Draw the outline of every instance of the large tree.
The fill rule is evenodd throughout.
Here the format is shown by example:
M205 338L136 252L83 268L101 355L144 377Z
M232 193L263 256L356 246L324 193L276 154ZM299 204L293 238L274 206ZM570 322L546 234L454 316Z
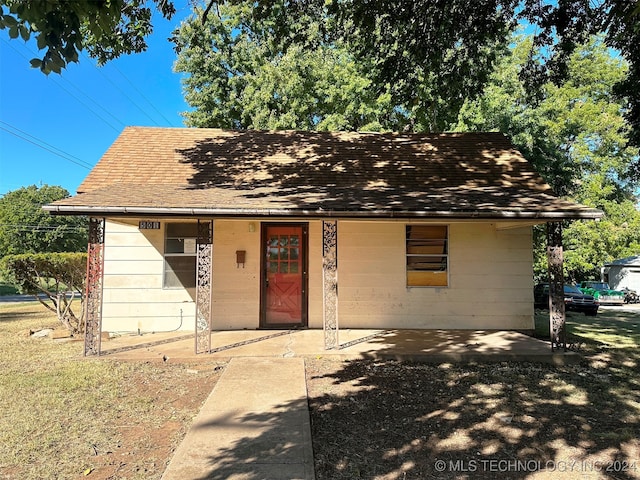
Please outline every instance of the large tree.
M230 5L243 9L252 26L253 39L269 36L273 53L286 51L293 43L303 50L340 43L353 58L368 60L367 78L371 78L374 97L390 94L393 104L401 107L401 113L410 115L416 130L446 130L463 102L479 93L491 72L506 35L519 20L529 22L536 31L533 50L523 74L532 97L549 78L559 84L566 76L568 59L576 47L594 33L603 33L607 46L616 49L629 63L629 74L615 85L616 94L627 102L626 115L632 127L629 139L640 146L640 4L635 0L485 0L269 0L200 0L200 22L205 24L210 16ZM31 0L0 0L0 28L7 30L11 39L36 37L38 48L46 51L42 58L31 61L45 73L58 72L69 62L77 62L79 52L86 48L101 64L124 53L139 52L146 48L145 38L152 32L151 16L154 8L169 19L176 10L170 0Z
M69 192L62 187L44 185L40 187L33 185L7 193L0 198L0 257L11 254L55 252L72 252L85 251L87 244L87 226L85 217L69 216L53 216L40 208L44 205L69 196Z
M566 81L559 86L549 81L542 87L540 98L532 102L518 73L525 67L533 41L531 37L519 37L509 55L503 58L479 100L465 103L459 118L457 130L497 130L507 133L559 194L603 210L607 216L600 222L574 222L564 227L565 254L565 272L569 280L576 281L598 277L600 268L605 262L637 253L640 215L636 207L638 149L628 145L629 125L624 116L626 103L616 98L614 91L616 85L627 74L627 64L621 59L611 55L600 37L594 37L576 49L567 61ZM536 274L539 279L546 275L545 240L544 230L536 230Z
M628 74L616 83L614 92L626 105L625 112L632 128L628 139L640 144L640 7L637 1L621 0L565 0L561 1L519 0L366 0L327 1L323 0L290 1L286 0L232 0L224 1L206 0L206 8L199 12L199 23L206 24L212 16L224 16L230 7L243 9L245 21L237 32L248 33L249 39L267 45L270 55L281 54L293 46L309 52L325 45L332 49L337 45L367 67L362 72L370 82L374 95L390 94L392 103L404 114L409 115L416 130L441 131L450 127L465 100L476 97L485 85L504 46L505 38L518 22L528 22L536 33L524 67L520 72L530 99L542 98L544 86L551 80L560 85L567 77L569 59L577 46L585 42L592 34L602 33L606 45L617 50L629 64ZM204 48L216 47L207 38L194 36L189 43L194 46L200 39ZM223 49L214 52L225 53Z
M398 130L407 127L422 131L445 130L455 118L464 99L479 93L500 51L506 48L510 23L506 14L495 17L495 6L471 10L469 0L456 0L454 7L435 4L421 10L414 8L410 1L392 16L384 15L370 19L381 23L373 28L376 44L375 48L356 42L357 33L334 28L344 12L333 12L328 3L276 1L257 2L247 1L211 2L207 11L198 10L176 32L174 39L179 55L175 70L189 74L185 81L186 100L195 108L186 114L187 124L198 126L230 126L242 128L273 128ZM408 18L429 18L433 23L421 38L410 39L420 32L392 26L393 22L406 22ZM412 48L429 42L429 49Z
M276 40L269 26L256 21L251 2L240 5L222 5L208 13L203 24L204 11L197 10L173 35L178 55L175 70L189 74L183 80L186 100L194 109L185 113L185 123L190 126L259 129L342 130L390 130L403 128L407 121L407 114L392 104L389 87L381 90L374 88L366 73L371 67L365 57L357 61L338 43L327 43L322 40L321 25L317 20L304 17L299 18L300 26L309 42L315 42L314 49L305 49L296 44L284 45Z
M589 188L588 181L599 175L613 189L608 195L617 195L618 200L633 197L637 175L638 149L627 145L631 129L624 116L627 103L615 95L616 85L627 76L628 64L610 53L600 37L593 37L577 48L567 61L567 78L560 86L550 81L541 87L540 98L533 100L528 95L521 74L533 46L533 37L517 36L509 53L502 58L483 93L477 100L466 101L460 113L455 130L496 130L506 133L545 178L558 194L572 196L581 201L595 201L593 196L587 194ZM604 197L606 190L599 189Z

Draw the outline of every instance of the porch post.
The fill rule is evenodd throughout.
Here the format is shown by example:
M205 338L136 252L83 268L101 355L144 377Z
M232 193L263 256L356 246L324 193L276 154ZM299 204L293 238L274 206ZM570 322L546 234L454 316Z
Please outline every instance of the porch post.
M85 323L84 356L95 355L100 355L101 349L101 332L103 287L105 218L89 218L89 232L86 282L84 319Z
M338 304L337 261L337 220L323 221L323 323L325 347L326 350L339 348L338 332Z
M549 283L550 337L552 351L561 348L566 349L566 320L564 298L563 248L562 239L562 222L549 222L547 225L547 251Z
M212 293L212 264L213 242L213 221L198 221L197 254L196 277L196 314L195 321L195 354L211 352L211 315Z

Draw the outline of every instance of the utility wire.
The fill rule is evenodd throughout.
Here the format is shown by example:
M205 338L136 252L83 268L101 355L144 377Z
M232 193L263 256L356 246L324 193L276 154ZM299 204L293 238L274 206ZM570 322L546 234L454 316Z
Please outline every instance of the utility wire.
M102 77L124 96L134 106L152 122L157 126L161 125L153 118L132 98L103 72L103 70L94 63L87 55L83 53L83 57L90 63L92 63L94 67ZM171 122L160 112L157 109L137 88L116 66L112 64L111 67L115 69L134 89L143 99L147 101L158 114L163 117L166 122L171 126Z
M0 224L0 227L6 228L10 228L14 230L23 231L28 231L41 232L57 230L74 231L84 232L88 228L76 226L62 225L49 226L43 225L27 225L5 224Z
M0 125L0 129L5 131L23 140L51 153L64 159L79 166L88 170L91 170L91 167L89 167L84 164L78 162L52 149L46 147L24 136L10 130L4 126Z
M51 80L68 94L75 99L97 117L116 132L120 133L121 130L116 127L99 114L85 102L64 86L53 77L51 77ZM76 90L81 93L110 116L124 127L126 124L117 118L105 108L100 105L88 95L82 91L65 77L61 77L67 82ZM18 54L28 61L31 60L23 53L18 50L8 41L3 38L3 41ZM32 55L36 55L36 54L27 49Z
M129 84L162 118L166 121L168 126L175 126L161 111L157 109L153 102L150 101L130 80L123 72L114 65L111 65Z
M85 166L90 169L93 168L93 165L83 160L56 147L16 127L1 120L0 119L0 123L29 137L35 141L40 143L57 151L63 156L71 161L71 158L78 161L73 163L83 164L80 166Z
M121 129L119 129L112 124L99 114L83 101L79 98L77 96L54 79L51 80L55 83L62 89L84 106L107 125L115 131L115 132L120 133ZM115 117L111 113L107 112L107 113L124 127L126 124ZM106 111L103 107L99 107L102 108Z

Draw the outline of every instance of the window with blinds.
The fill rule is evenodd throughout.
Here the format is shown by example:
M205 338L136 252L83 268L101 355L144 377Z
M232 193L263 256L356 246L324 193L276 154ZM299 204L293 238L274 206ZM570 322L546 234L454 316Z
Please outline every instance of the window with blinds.
M196 285L196 257L197 227L197 223L167 223L165 233L164 271L163 288L194 288Z
M440 225L406 225L406 264L407 286L441 287L448 286L448 227Z

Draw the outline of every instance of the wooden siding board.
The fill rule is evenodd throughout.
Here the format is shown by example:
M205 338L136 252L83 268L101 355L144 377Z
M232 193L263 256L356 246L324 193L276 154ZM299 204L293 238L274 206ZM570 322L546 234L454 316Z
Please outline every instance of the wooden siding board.
M401 222L373 222L339 221L338 238L338 279L341 328L389 327L406 328L491 328L532 328L532 260L530 228L498 231L489 223L450 224L449 288L406 287L405 262L405 224ZM108 245L105 263L105 301L104 324L118 326L137 318L147 327L176 318L181 307L184 312L193 309L193 299L188 291L162 289L163 255L163 230L151 240L137 229L137 222L129 226L120 224L116 235L107 228L107 240L128 241L131 245ZM254 232L249 232L248 223L253 220L216 220L214 231L213 329L254 328L258 327L261 248L258 221ZM322 328L321 258L322 244L320 221L310 221L309 226L309 327ZM235 250L245 250L247 254L244 268L236 266ZM194 329L190 318L185 327Z
M193 330L195 312L193 291L182 289L162 289L164 262L164 223L160 230L142 231L138 230L138 219L132 219L129 223L107 220L106 225L106 238L103 301L103 331L142 329L146 331L158 330L170 323L174 326L179 317L182 309L182 329Z
M214 224L213 255L213 284L212 329L249 328L254 329L259 327L260 269L261 254L259 221L249 219L244 221L216 219ZM244 250L246 254L246 261L244 267L236 264L236 250ZM254 231L249 232L249 223L257 224Z
M454 223L449 225L449 263L450 287L406 287L405 262L405 231L403 223L369 223L364 234L354 232L361 226L356 222L342 222L338 242L339 258L341 326L350 328L381 327L387 322L402 328L467 328L477 328L482 325L498 325L502 328L531 328L533 320L532 277L531 227L498 233L492 223Z

